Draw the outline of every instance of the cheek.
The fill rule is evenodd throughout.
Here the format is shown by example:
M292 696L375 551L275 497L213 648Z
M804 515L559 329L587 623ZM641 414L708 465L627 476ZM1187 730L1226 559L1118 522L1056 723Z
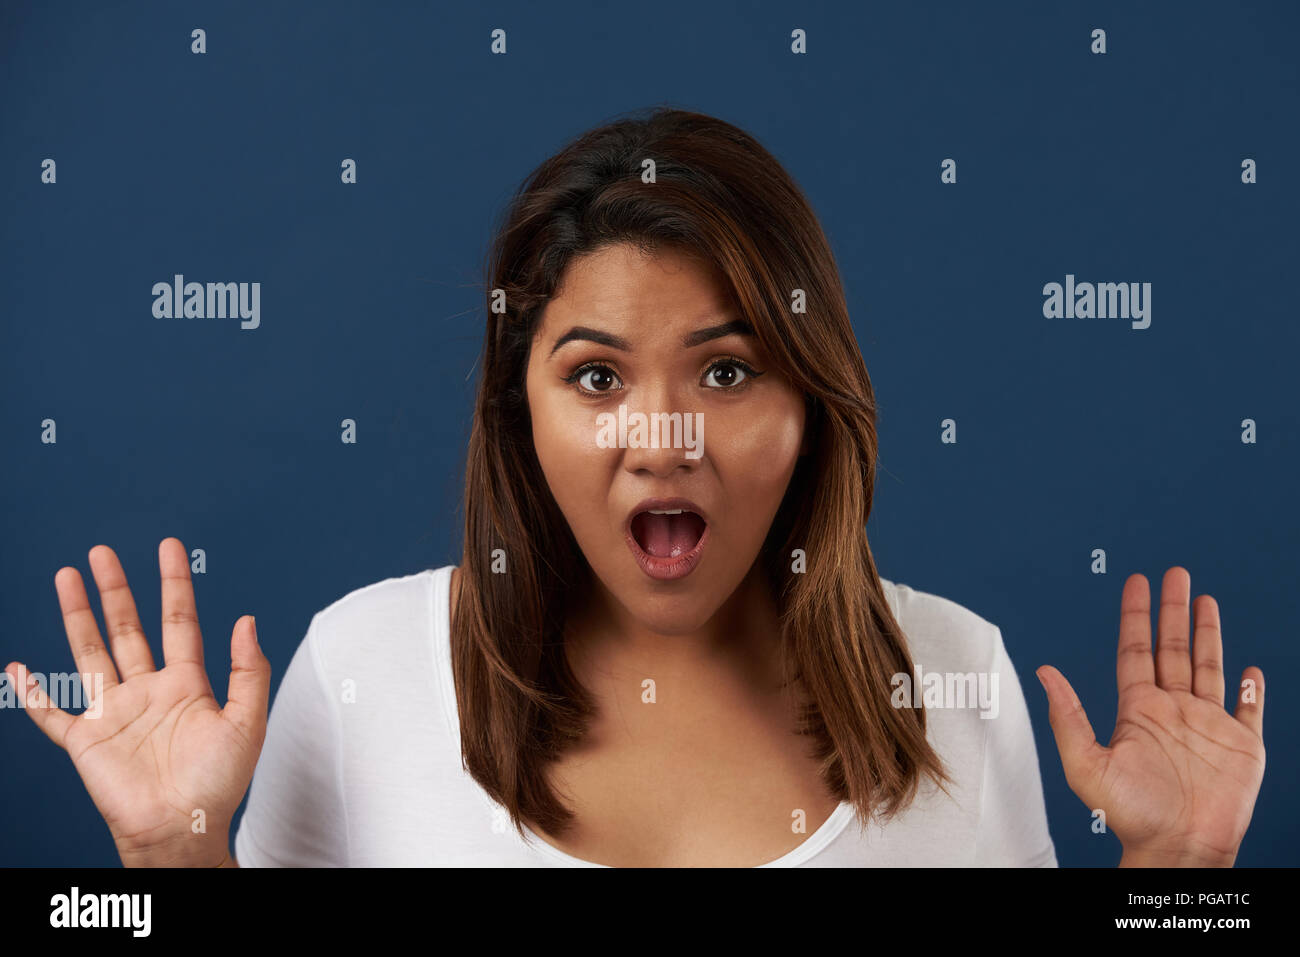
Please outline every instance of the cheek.
M725 417L717 416L713 435L706 433L709 452L718 471L733 500L775 509L783 496L798 459L803 427L802 400L792 396L781 396L775 401Z
M584 514L591 514L592 488L607 485L611 459L610 450L600 448L596 443L596 412L572 402L557 401L557 396L530 394L530 413L534 443L539 462L553 495L572 526Z

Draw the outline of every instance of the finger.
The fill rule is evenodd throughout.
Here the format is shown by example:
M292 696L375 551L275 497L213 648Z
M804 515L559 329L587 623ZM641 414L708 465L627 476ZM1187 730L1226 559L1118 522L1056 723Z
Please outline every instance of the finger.
M204 656L187 553L182 542L170 536L159 544L159 558L161 586L162 641L165 666L188 661L203 666Z
M1081 703L1066 678L1054 666L1044 665L1036 672L1047 694L1049 702L1049 719L1061 758L1067 782L1078 794L1078 787L1089 781L1096 762L1105 756L1105 749L1099 744Z
M1222 662L1223 654L1219 609L1216 601L1210 595L1201 595L1195 606L1195 627L1193 649L1193 693L1197 696L1223 706L1225 698L1225 681Z
M12 662L3 669L15 691L16 697L37 726L57 745L66 751L66 737L75 717L56 707L24 665L18 662Z
M79 571L70 566L59 569L55 576L56 590L69 643L78 671L85 675L102 675L102 690L106 691L120 683L112 657L105 647Z
M254 616L247 616L239 621L232 635L231 652L232 665L228 689L228 701L221 715L243 731L251 740L260 741L266 728L271 668L257 641Z
M1116 665L1117 687L1121 698L1131 687L1154 683L1154 670L1151 648L1150 615L1150 600L1148 584L1145 576L1135 573L1127 579L1122 593L1119 638Z
M113 549L105 545L98 545L89 552L89 560L99 593L105 623L112 649L112 654L122 680L128 680L134 675L156 670L147 639L142 629L134 600L121 564Z
M1159 687L1169 692L1191 690L1190 629L1190 574L1182 567L1176 566L1167 570L1162 583L1160 607L1158 617L1158 634L1155 662L1156 679Z
M1252 730L1262 738L1262 727L1264 699L1264 676L1259 668L1252 666L1245 669L1242 675L1242 681L1237 694L1237 703L1234 717Z

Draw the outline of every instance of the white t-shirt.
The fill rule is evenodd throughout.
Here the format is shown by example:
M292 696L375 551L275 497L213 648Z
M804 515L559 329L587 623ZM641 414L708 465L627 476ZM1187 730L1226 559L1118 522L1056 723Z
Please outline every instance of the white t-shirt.
M350 593L315 615L279 686L246 809L235 836L235 856L241 866L601 866L564 853L530 831L521 839L504 812L462 767L450 655L449 592L452 566L374 583ZM762 866L1056 866L1031 726L1020 684L1003 645L1000 629L953 601L884 580L885 592L922 676L920 695L929 672L997 675L997 715L974 695L966 707L936 707L926 698L927 737L954 777L951 800L924 777L916 800L887 822L862 831L847 801L792 851Z

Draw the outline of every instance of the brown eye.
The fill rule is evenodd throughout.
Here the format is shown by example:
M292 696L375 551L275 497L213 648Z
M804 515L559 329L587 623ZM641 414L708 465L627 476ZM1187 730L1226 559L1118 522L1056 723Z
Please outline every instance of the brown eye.
M565 380L571 383L576 382L580 390L589 393L604 393L616 390L620 382L616 374L606 366L596 364L583 366Z
M614 377L610 371L601 367L587 371L580 379L580 383L592 391L606 391L614 384Z
M724 389L733 388L760 374L744 363L734 360L717 361L709 367L705 374L703 384L709 388Z

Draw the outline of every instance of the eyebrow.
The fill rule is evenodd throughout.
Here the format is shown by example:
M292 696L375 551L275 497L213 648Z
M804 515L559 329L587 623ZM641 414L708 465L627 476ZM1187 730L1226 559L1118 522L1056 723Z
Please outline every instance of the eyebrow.
M752 327L746 320L737 319L732 321L692 332L683 338L682 345L686 348L691 348L716 339L735 334L750 336L754 335ZM620 337L587 327L575 326L559 338L551 351L551 356L564 345L572 341L585 340L625 351L632 351L629 341Z

